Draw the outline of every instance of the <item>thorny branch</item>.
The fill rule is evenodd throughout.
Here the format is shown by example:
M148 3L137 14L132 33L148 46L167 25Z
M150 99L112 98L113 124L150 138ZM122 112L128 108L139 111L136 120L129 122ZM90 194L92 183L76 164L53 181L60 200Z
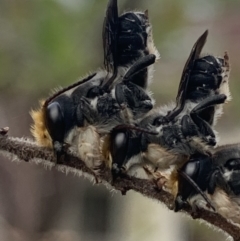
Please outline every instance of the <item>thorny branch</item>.
M94 180L100 180L101 182L109 187L111 186L115 189L123 192L131 189L140 193L150 198L158 200L166 205L170 209L172 209L173 200L173 196L162 190L157 189L155 184L149 181L127 176L125 177L118 178L112 182L111 180L110 171L106 169L101 176L96 178L95 174L85 165L85 163L75 156L73 152L67 152L66 159L60 164L55 165L55 159L51 150L37 146L32 140L21 138L7 137L8 128L2 128L0 131L0 152L11 160L22 160L27 162L31 162L45 166L55 167L59 170L65 172L71 172L91 178ZM229 222L219 214L204 210L205 209L199 209L199 214L197 218L205 221L209 224L214 226L220 231L228 233L229 235L233 237L234 241L240 241L240 228ZM188 216L192 216L190 207L188 207L183 210Z

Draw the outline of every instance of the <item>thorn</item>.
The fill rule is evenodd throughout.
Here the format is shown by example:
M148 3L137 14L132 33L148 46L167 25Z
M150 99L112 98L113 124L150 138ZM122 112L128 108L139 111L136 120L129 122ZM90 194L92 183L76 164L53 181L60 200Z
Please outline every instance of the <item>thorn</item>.
M0 128L0 135L6 135L8 133L9 129L9 127L3 127L5 128Z

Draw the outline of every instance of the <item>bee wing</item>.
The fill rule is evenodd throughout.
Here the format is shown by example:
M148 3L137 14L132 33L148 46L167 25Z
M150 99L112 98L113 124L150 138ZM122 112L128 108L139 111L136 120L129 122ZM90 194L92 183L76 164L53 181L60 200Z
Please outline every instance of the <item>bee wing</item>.
M194 64L194 60L198 59L203 47L205 44L208 34L208 30L206 30L198 39L194 45L184 67L181 78L176 99L176 106L174 110L170 112L167 116L168 120L170 121L174 118L183 110L186 98L186 94L187 92L190 74Z
M208 34L208 30L206 30L198 39L196 43L194 45L192 49L189 57L184 67L180 82L178 92L176 99L177 105L180 106L184 105L187 88L188 87L189 77L194 64L194 61L199 58L201 52L204 45L205 45Z
M106 69L109 72L112 68L115 73L118 62L117 64L117 51L118 31L118 9L117 0L109 0L107 7L106 14L103 25L102 36L103 41L104 57L104 65Z

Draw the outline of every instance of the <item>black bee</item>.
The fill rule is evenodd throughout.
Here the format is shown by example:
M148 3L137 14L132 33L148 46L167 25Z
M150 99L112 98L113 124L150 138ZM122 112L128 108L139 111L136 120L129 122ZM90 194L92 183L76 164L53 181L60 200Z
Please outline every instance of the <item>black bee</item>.
M58 162L64 155L65 151L65 147L71 146L75 146L82 160L91 160L87 162L93 163L95 159L98 161L100 157L100 135L106 134L116 125L128 122L132 122L135 118L148 112L152 107L152 103L150 98L142 88L128 81L133 75L143 68L154 62L155 56L148 55L136 62L127 72L123 79L110 93L106 93L93 99L87 98L89 90L95 85L100 86L105 77L99 76L99 73L91 75L84 79L66 88L59 91L46 100L42 105L40 109L31 113L34 123L32 128L32 132L38 143L43 146L52 147L57 157Z
M128 170L133 166L138 165L152 164L156 167L162 169L168 168L169 166L177 163L180 164L185 161L187 157L197 151L204 153L208 153L209 146L214 146L216 142L214 133L210 126L205 124L199 116L199 112L213 105L221 104L225 101L226 97L224 94L213 96L216 98L209 97L201 102L187 114L182 115L180 112L177 120L169 122L166 122L164 116L159 122L159 113L156 115L150 115L142 120L139 125L140 128L147 131L132 130L124 126L114 128L111 133L110 143L110 153L106 154L113 160L113 172L119 173L121 168Z
M154 104L154 100L150 98L151 94L147 92L144 93L143 89L146 89L151 75L150 71L152 65L159 56L159 54L153 43L151 24L148 19L147 10L145 13L137 12L127 12L118 17L118 11L117 0L110 0L108 4L103 27L104 65L108 75L104 82L100 85L97 85L89 91L88 98L82 98L83 112L89 123L96 122L96 119L100 119L106 123L104 130L109 130L119 122L112 120L112 124L107 120L111 118L112 112L116 111L114 107L116 101L120 106L124 107L124 102L128 101L131 111L126 110L124 115L128 116L126 123L132 123L131 119L136 119L140 118L151 109ZM100 104L96 109L96 103ZM102 116L102 111L105 117Z
M54 148L57 153L61 154L62 150L62 145L67 136L72 136L68 134L72 131L74 131L74 126L83 126L83 115L81 111L79 103L82 96L87 96L90 89L95 85L100 85L104 78L105 77L95 73L69 86L58 91L44 101L40 101L40 105L41 107L37 110L32 110L31 113L34 123L31 130L34 137L39 145Z
M203 57L196 59L194 63L193 68L190 74L188 89L186 96L186 98L189 102L188 105L198 102L204 98L218 94L223 94L227 96L227 101L231 100L231 97L229 89L229 75L230 71L229 60L227 53L226 52L223 58L219 57L215 57L211 55L207 55ZM216 105L218 106L213 106L206 109L200 113L200 117L208 123L213 126L216 124L217 119L221 116L222 112L222 105Z
M171 121L166 121L166 116L161 116L159 112L148 116L148 117L143 119L140 123L140 127L144 126L148 126L150 130L159 133L156 135L147 135L146 137L149 144L145 155L148 160L152 160L152 162L158 162L161 167L166 167L170 164L168 161L164 162L159 162L158 159L156 160L155 152L158 152L158 147L160 152L163 147L173 153L180 155L190 155L196 152L196 150L203 153L208 152L209 147L216 145L216 137L214 132L212 128L200 115L202 111L210 107L224 103L226 99L226 95L222 94L206 98L191 110L188 110L188 112L181 112Z
M178 170L178 174L177 183L178 189L175 201L175 211L181 210L184 204L188 203L192 206L193 210L197 210L197 207L201 207L207 209L215 209L220 214L226 218L229 219L235 223L240 224L240 203L239 199L240 193L240 144L235 144L231 145L221 146L214 151L213 155L204 155L194 154L187 163L184 164L183 167Z
M199 38L193 47L189 57L184 67L180 83L176 100L177 104L175 108L171 110L167 118L171 120L175 118L179 113L183 111L183 113L193 109L193 108L204 99L211 96L223 94L227 97L227 101L231 99L229 88L229 73L230 71L229 58L226 52L224 58L216 57L212 55L208 55L201 57L200 56L203 47L207 39L208 31L205 31ZM221 114L221 105L213 105L208 108L204 109L199 115L204 121L211 125L215 124L216 120Z
M138 133L118 128L112 132L112 143L118 139L118 133L123 138L122 143L118 141L115 147L111 147L111 151L117 159L116 162L112 156L114 165L113 166L116 170L124 166L128 168L137 163L151 162L156 166L160 168L166 168L180 160L185 160L185 156L189 156L197 151L205 153L208 152L208 147L216 145L216 137L212 127L214 117L215 118L217 106L225 102L229 95L229 91L225 91L228 87L228 76L229 66L227 60L225 64L223 59L211 56L199 57L201 51L206 41L208 32L206 30L203 35L199 38L195 44L184 68L178 91L176 107L172 106L167 106L163 108L157 109L151 112L144 118L138 122L138 126L149 130L158 134L152 135L142 133ZM128 147L129 139L142 139L137 142L145 144L138 145L137 150ZM114 154L119 147L121 151L124 147L127 152L120 154L125 157L120 160L120 156Z
M231 98L228 84L229 72L230 71L228 54L225 54L224 58L217 58L211 55L200 57L199 56L207 38L208 31L205 31L201 37L197 40L185 65L180 83L176 101L176 107L167 106L154 114L150 113L148 117L144 118L140 123L140 128L148 125L151 130L160 133L157 135L148 135L149 143L151 143L148 148L149 150L145 153L148 159L154 162L155 156L151 153L157 152L157 147L153 144L158 144L159 147L164 147L175 153L186 155L191 155L197 151L201 153L207 152L209 147L216 145L216 136L212 128L216 122L217 117L221 115L221 105ZM168 162L161 162L163 166L168 165Z
M216 182L218 178L215 174L215 171L217 171L217 166L214 167L211 155L195 154L189 158L189 160L177 171L177 175L172 175L172 177L175 176L175 178L171 179L172 183L176 182L176 190L171 190L172 194L176 194L175 203L175 207L174 209L176 212L182 209L185 203L187 203L187 199L191 200L190 202L193 208L193 211L196 212L197 210L197 206L204 206L204 208L211 208L215 211L215 208L209 199L205 192L209 191L212 195L216 186Z
M106 70L99 71L74 84L67 87L54 94L45 101L42 101L40 110L30 112L34 121L32 129L33 136L40 145L53 148L59 160L64 153L64 147L67 143L71 145L77 137L84 138L79 133L79 127L85 127L89 125L94 125L89 129L95 138L98 133L93 133L98 126L100 133L108 132L114 126L123 122L123 121L130 122L134 119L141 117L151 109L154 102L141 86L141 84L135 83L135 80L141 77L143 72L144 78L149 75L146 71L155 60L156 56L147 51L134 57L129 57L132 61L124 63L125 54L129 51L129 45L137 52L142 52L149 44L152 40L150 27L144 26L149 24L147 17L143 14L131 12L130 16L141 16L141 21L136 23L126 24L129 19L122 17L118 18L117 9L117 1L110 1L108 6L103 28L104 60ZM126 32L135 32L136 28L143 28L143 33L138 29L136 33L144 38L145 47L130 39L124 44L120 40L117 46L118 40L126 37ZM117 37L110 40L111 36L110 32L114 30ZM120 71L122 75L115 75L121 67L124 67L124 71ZM121 51L114 53L113 44L119 50L121 45ZM119 22L119 26L114 29L115 21ZM96 146L100 147L99 142ZM110 65L114 66L111 69Z

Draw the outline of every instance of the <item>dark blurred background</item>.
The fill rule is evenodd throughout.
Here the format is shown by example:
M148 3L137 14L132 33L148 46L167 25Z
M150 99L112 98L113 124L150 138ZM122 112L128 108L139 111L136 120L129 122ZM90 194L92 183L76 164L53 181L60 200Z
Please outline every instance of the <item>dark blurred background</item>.
M102 186L94 186L87 180L58 172L54 168L50 171L32 164L12 162L1 157L0 168L0 241L33 241L101 240L150 241L189 240L201 241L217 239L221 241L227 239L224 235L196 222L167 210L160 204L131 191L125 196L111 192ZM30 136L29 127L31 123L29 111L38 106L38 100L47 96L51 89L60 86L65 86L101 66L103 62L101 31L107 0L0 0L0 127L9 126L11 136ZM119 0L119 11L132 9L149 10L149 15L153 25L155 43L161 54L161 58L157 65L152 89L158 105L174 100L182 70L193 44L207 28L210 32L204 52L222 56L225 50L229 52L232 68L230 86L234 100L224 107L225 114L219 122L217 128L221 137L221 143L232 143L240 140L240 111L239 107L240 99L240 66L238 62L240 54L240 1L236 0L180 0L176 1L164 0Z

